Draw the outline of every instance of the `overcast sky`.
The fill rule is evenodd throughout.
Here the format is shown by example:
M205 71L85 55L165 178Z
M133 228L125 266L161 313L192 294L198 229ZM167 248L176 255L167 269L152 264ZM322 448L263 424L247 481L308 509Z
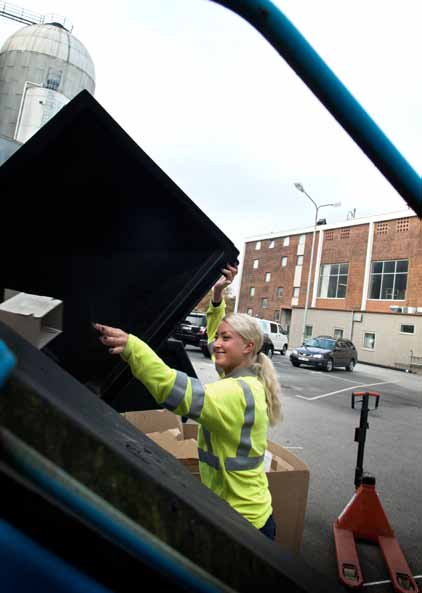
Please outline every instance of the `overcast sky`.
M230 11L207 0L113 0L97 3L78 0L17 0L13 3L40 13L54 12L67 16L74 24L73 33L89 50L96 67L97 86L95 96L121 126L234 242L240 251L246 237L313 225L314 210L307 198L293 187L298 180L318 204L341 201L343 206L320 211L329 223L346 220L348 212L356 208L356 217L406 209L403 200L272 47L252 26ZM421 32L422 2L418 0L354 0L275 0L278 5L420 174L422 170L422 119ZM0 18L0 44L22 25Z

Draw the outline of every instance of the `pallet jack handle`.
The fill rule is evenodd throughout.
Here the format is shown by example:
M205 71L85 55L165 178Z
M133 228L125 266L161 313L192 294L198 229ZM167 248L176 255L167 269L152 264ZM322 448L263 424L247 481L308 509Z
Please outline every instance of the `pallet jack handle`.
M366 432L369 427L368 420L368 415L370 411L377 409L379 405L380 395L378 392L366 392L356 392L352 393L351 406L353 410L356 404L361 403L360 426L355 429L355 440L358 444L357 462L355 472L355 479L354 483L357 490L362 482L363 476L363 462L366 437ZM369 408L369 398L375 398L375 402L374 407ZM375 483L375 479L373 479L373 483Z

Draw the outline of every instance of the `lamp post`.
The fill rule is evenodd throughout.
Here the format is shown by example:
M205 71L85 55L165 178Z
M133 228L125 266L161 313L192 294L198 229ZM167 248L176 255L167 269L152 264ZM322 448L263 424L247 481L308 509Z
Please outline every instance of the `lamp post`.
M341 206L341 202L329 203L318 205L316 203L306 191L301 183L294 183L295 188L306 196L310 200L313 205L315 209L315 214L312 241L311 251L308 274L305 303L304 315L302 333L302 338L304 342L305 336L305 331L307 318L310 284L314 250L316 231L317 224L318 220L318 213L321 208L329 206L337 207Z

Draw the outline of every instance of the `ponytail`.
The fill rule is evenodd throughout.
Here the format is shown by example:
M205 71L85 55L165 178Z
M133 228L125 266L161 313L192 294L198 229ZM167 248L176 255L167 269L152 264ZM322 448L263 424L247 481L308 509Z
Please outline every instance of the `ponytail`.
M264 337L260 326L254 318L246 314L234 313L225 317L225 319L244 340L253 342L255 346L253 354L254 363L250 366L256 373L264 388L267 406L267 412L270 425L274 426L277 422L282 420L282 413L280 399L281 392L278 378L272 362L264 353L260 352L263 345L263 341Z
M258 379L260 379L264 386L267 406L267 410L270 426L274 426L277 422L281 421L283 417L280 399L281 391L278 378L272 361L261 351L257 356L257 361L251 366L257 374Z

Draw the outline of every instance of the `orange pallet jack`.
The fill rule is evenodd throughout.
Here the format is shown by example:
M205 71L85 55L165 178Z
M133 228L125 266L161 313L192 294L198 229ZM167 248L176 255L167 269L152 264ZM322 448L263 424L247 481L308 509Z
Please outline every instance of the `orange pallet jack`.
M387 518L375 488L375 477L363 471L363 459L366 436L366 431L369 427L368 422L368 413L378 407L380 394L375 392L354 392L352 396L352 408L357 404L361 404L360 426L355 429L355 440L358 444L358 453L355 474L355 493L333 525L334 536L339 576L341 583L349 588L356 589L362 587L364 583L355 542L359 540L377 544L380 548L389 572L394 590L399 593L415 593L419 591L405 558ZM375 407L369 408L369 398L375 398Z

